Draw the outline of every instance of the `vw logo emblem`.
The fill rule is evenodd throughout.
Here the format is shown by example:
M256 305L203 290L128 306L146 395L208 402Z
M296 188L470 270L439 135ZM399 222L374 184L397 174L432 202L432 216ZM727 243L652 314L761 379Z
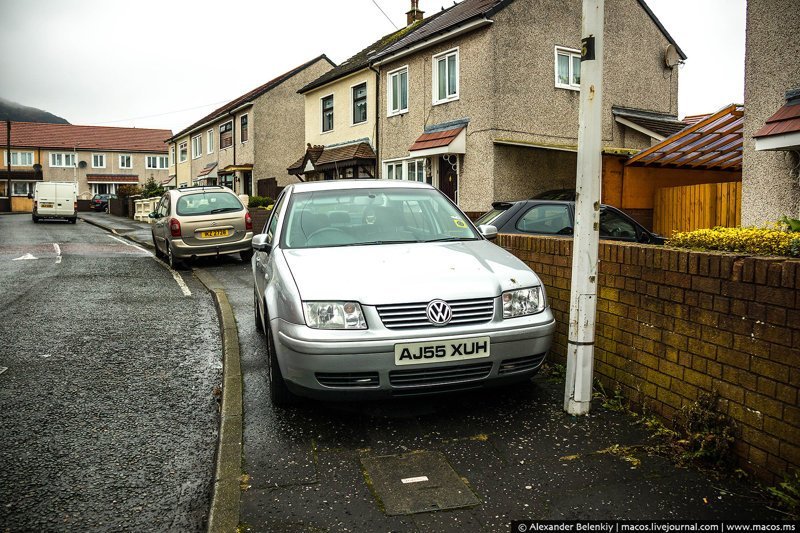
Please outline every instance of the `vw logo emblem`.
M212 226L216 226L218 224L214 221L212 221L210 225Z
M452 310L448 303L442 300L437 299L432 301L427 305L426 314L429 321L436 326L443 326L449 323L452 318Z

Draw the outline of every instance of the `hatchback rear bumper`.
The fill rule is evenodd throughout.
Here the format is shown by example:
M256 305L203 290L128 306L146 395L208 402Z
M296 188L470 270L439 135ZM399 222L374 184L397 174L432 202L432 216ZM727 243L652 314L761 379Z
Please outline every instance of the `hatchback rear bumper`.
M199 245L188 245L181 239L174 239L171 241L174 257L180 259L186 259L194 257L206 257L240 252L250 250L252 246L252 239L253 235L252 231L248 231L242 239L233 242L217 243L211 243Z

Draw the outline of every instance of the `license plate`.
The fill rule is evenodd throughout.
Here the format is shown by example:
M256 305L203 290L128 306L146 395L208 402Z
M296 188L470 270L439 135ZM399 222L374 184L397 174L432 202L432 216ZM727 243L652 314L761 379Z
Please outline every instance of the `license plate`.
M395 344L395 365L406 365L430 363L437 363L479 358L485 358L490 356L490 337L473 337L441 341Z
M229 235L229 230L212 230L210 231L206 231L200 232L200 238L208 238L221 237L225 237Z
M39 205L43 208L53 208L54 204L53 202L43 202Z

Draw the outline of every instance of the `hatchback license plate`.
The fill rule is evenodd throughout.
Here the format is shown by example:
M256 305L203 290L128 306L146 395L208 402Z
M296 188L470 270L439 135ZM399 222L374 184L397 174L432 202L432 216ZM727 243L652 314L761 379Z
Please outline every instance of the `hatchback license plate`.
M209 231L204 231L200 233L200 237L202 238L225 237L229 235L229 230L213 230Z
M473 337L441 341L395 344L395 365L403 365L433 363L490 357L490 337Z

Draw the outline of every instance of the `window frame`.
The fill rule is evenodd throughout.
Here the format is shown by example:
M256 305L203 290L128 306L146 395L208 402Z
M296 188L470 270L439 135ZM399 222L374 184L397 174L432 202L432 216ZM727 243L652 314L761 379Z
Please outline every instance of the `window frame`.
M188 141L184 141L179 143L178 150L178 157L180 163L186 162L188 159Z
M320 99L321 133L325 134L334 131L335 127L335 115L334 111L335 107L335 102L334 93L320 97ZM326 111L325 102L330 99L330 129L325 129L326 119Z
M350 86L351 102L351 126L361 125L368 122L368 84L366 80ZM357 122L355 121L356 105L363 101L364 107L364 119ZM356 96L356 89L362 86L364 87L364 96L357 99Z
M119 154L118 159L118 168L123 169L132 169L133 167L133 159L131 154ZM127 166L123 165L123 158L128 158L128 164Z
M403 174L405 171L407 159L402 159L400 160L384 161L384 171L382 175L382 179L393 180L402 180L406 179L402 176L399 178L396 177L398 167ZM391 173L393 177L388 177Z
M218 129L219 131L219 149L222 150L229 148L233 145L234 136L233 135L233 120L229 120L219 125ZM223 135L228 133L230 131L230 143L223 146Z
M207 149L206 153L211 155L214 151L215 145L214 141L215 133L213 128L207 131Z
M170 146L169 159L169 166L173 166L175 164L176 146L174 143Z
M404 179L407 181L412 181L420 183L427 183L427 179L425 171L425 158L420 158L416 159L412 159L406 160L406 174ZM414 172L415 178L413 179L411 178L412 174L412 165L414 168ZM420 171L421 166L421 180L416 178Z
M408 65L404 65L387 73L387 117L395 116L404 114L409 111L409 79L410 75ZM406 75L405 91L406 93L406 104L404 108L401 106L396 109L393 109L394 86L393 79L396 76L400 76L404 71ZM400 102L402 98L398 98L398 102Z
M203 154L202 147L202 134L198 134L198 135L191 137L191 156L193 160L200 158Z
M167 156L155 155L145 155L146 170L163 170L168 168L167 163ZM151 166L151 158L156 164Z
M34 162L34 151L12 151L10 152L11 156L11 166L24 167L33 166ZM8 166L9 152L5 149L3 159L3 166L6 167ZM30 159L30 163L25 163L21 161L22 156L30 156L25 159ZM16 157L16 163L15 160L15 155Z
M578 91L580 90L580 81L576 84L573 83L574 73L573 67L574 67L573 59L577 58L580 63L581 54L580 50L570 48L556 45L554 48L554 81L555 87L569 90ZM569 65L568 72L569 84L564 84L559 81L558 61L559 55L566 55L569 59Z
M76 159L77 160L75 152L49 152L49 166L52 168L75 168L77 165ZM54 163L55 159L54 156L60 156L61 161L62 162L58 164ZM72 164L67 163L67 159L72 158Z
M240 144L244 144L248 141L249 137L249 117L247 113L239 116L240 128Z
M438 105L457 100L460 98L460 58L459 47L454 48L432 56L432 105ZM445 60L445 74L447 78L445 93L449 91L449 79L450 69L448 59L451 55L455 57L455 92L451 95L446 94L444 98L439 98L438 90L439 80L439 72L438 65L441 60Z
M102 153L93 153L92 156L92 168L95 169L102 169L106 168L107 163L106 162L106 154ZM102 158L102 164L96 164L96 158L99 158L97 157Z

